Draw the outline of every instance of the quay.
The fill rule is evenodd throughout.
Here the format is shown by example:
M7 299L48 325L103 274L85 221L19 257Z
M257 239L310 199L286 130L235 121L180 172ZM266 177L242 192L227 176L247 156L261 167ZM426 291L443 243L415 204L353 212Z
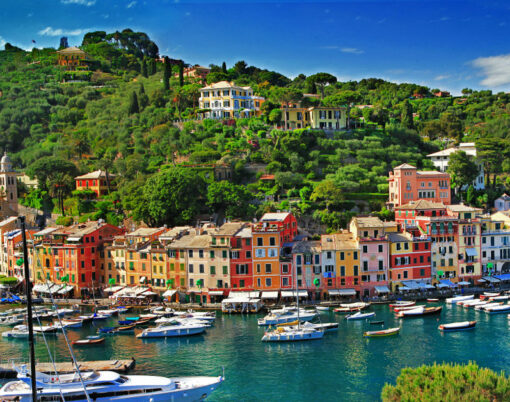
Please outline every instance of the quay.
M83 371L115 371L119 373L127 373L132 370L133 370L136 364L136 360L133 358L131 359L105 360L78 362L78 367ZM51 374L55 372L55 367L58 374L73 373L75 370L74 365L70 362L55 362L54 364L50 362L37 362L36 366L36 370L44 373ZM17 374L10 363L0 364L0 378L16 378ZM18 361L16 365L21 365Z

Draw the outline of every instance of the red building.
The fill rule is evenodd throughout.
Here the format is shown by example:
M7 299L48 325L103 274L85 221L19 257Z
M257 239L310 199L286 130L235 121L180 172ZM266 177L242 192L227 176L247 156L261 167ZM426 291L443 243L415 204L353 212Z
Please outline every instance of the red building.
M252 238L251 227L244 227L231 236L231 247L232 247L230 263L230 275L231 285L233 289L249 290L253 289L253 275L252 252Z

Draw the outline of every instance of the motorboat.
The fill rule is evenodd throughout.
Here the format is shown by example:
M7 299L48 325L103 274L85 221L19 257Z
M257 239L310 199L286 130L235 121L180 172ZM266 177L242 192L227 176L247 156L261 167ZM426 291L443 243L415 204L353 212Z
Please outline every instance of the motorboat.
M6 338L21 338L25 339L29 337L29 334L28 329L26 325L17 325L12 328L12 330L8 331L2 333L2 336Z
M340 307L334 309L333 311L336 313L348 313L358 311L360 311L369 307L371 303L360 302L356 302L354 303L348 303L340 304Z
M400 327L395 327L397 328L392 328L376 331L368 331L364 332L363 336L366 337L383 337L387 336L396 335L400 332Z
M23 323L24 319L24 317L22 316L9 316L4 319L0 321L0 325L5 326L15 326Z
M447 304L455 304L461 301L469 300L470 299L474 299L474 295L464 295L459 296L459 295L451 298L447 298L446 301Z
M80 321L72 321L62 320L59 322L60 321L55 321L52 325L60 329L61 328L73 328L73 329L82 327L82 322Z
M60 317L67 315L74 314L75 312L75 310L74 309L62 308L61 309L57 309L56 312Z
M439 302L439 299L435 298L427 298L426 301L430 303L437 302Z
M87 346L94 345L98 345L104 343L105 339L103 337L95 335L90 335L92 336L87 336L87 338L86 339L82 339L76 340L72 342L72 345L78 346L82 346L89 345Z
M490 297L489 300L490 301L507 301L510 297L509 295L501 295L499 296Z
M262 338L262 342L291 342L296 341L315 340L322 339L324 335L324 330L320 330L313 328L307 327L300 325L296 327L292 326L288 327L281 326L269 331L265 332Z
M55 375L49 375L41 373L36 373L36 383L38 391L37 400L70 400L78 402L86 402L90 397L84 393L84 387L95 401L102 402L118 400L133 401L150 401L154 402L169 401L196 401L204 399L212 393L224 380L223 376L213 377L182 377L168 378L156 376L141 375L137 376L123 375L110 371L82 372L80 377L76 373ZM28 402L32 401L31 379L27 368L23 366L18 372L18 380L9 382L0 389L0 400L16 400L22 402Z
M33 329L34 333L43 334L56 334L59 328L55 326L51 325L52 326L45 326L41 325L39 326L34 326Z
M445 332L449 332L465 330L474 329L476 325L477 321L464 321L462 322L456 322L447 324L443 324L439 325L438 329L441 331Z
M369 324L372 325L382 325L384 324L384 320L379 320L381 321L370 321Z
M203 333L208 328L204 325L194 324L183 324L177 325L162 326L154 328L147 328L137 335L137 338L150 338L173 337L179 337L184 336L197 335Z
M486 308L490 308L493 306L501 305L504 303L502 302L488 302L490 303L478 305L474 307L475 309L476 310L481 311L485 311Z
M140 318L142 319L146 319L153 320L159 318L157 317L161 317L159 315L151 313L146 313L148 314L140 314Z
M162 324L167 325L180 325L185 323L194 324L198 324L203 325L207 327L211 327L211 322L192 318L167 317L161 317L156 320L155 323L160 325L161 326Z
M98 309L97 312L98 315L104 315L108 316L117 315L119 314L120 310L116 309Z
M462 306L465 308L474 308L477 306L485 305L489 303L489 301L488 300L484 300L476 299L474 300L470 300L463 303Z
M365 313L359 311L355 313L347 316L345 318L348 320L360 320L368 318L373 317L375 316L375 312Z
M76 318L79 319L83 322L81 323L88 323L92 321L94 317L94 314L90 314L88 315L80 315Z
M442 310L442 306L438 306L440 307L418 307L414 309L410 310L400 311L402 312L397 313L397 317L401 318L410 317L417 317L426 315L439 314L440 314Z
M319 314L315 311L308 311L301 309L298 311L290 311L279 314L275 314L271 313L267 315L263 318L258 319L258 326L264 326L275 325L295 321L297 320L302 321L310 321L315 318Z
M321 312L328 312L330 311L330 307L328 306L316 306L316 309Z
M509 303L504 305L491 306L489 307L484 309L484 311L490 314L510 313L510 307Z
M423 307L425 306L419 305L420 306L414 305L409 306L397 307L393 308L393 310L396 314L397 313L401 311L412 310L418 308Z
M389 308L392 309L404 307L414 306L416 303L416 301L398 301L395 303L389 304Z
M191 310L189 310L185 312L176 312L173 314L177 317L194 318L209 321L215 321L216 317L215 313L213 312L198 312Z
M492 297L496 297L500 295L500 293L498 292L484 292L480 297L481 300L488 299Z
M303 322L300 326L307 328L313 328L318 330L322 330L325 332L332 332L338 330L339 325L338 322L319 323ZM293 327L297 328L298 326L298 322L296 321L294 322L286 323L282 324L278 324L277 327Z

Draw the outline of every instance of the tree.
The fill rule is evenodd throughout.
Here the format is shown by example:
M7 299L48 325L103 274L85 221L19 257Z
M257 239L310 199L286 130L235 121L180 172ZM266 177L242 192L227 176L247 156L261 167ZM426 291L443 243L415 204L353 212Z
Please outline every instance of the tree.
M486 177L487 186L494 188L496 184L496 175L502 171L503 163L508 153L509 145L509 141L506 139L499 138L495 136L486 136L476 139L477 157L483 164ZM490 175L493 174L492 186L491 184Z
M308 77L307 80L308 80L316 85L316 86L320 91L322 100L324 97L324 90L325 86L333 84L337 82L337 78L334 76L328 73L322 72L315 74Z
M74 164L67 160L51 156L43 157L37 160L28 167L26 172L29 177L37 179L39 188L44 191L49 189L49 183L58 181L59 174L68 175L74 178L74 177L78 175L78 170Z
M69 195L70 195L74 187L74 177L71 177L69 174L61 172L55 172L47 181L47 187L48 187L50 196L57 199L57 207L65 217L64 198Z
M460 150L450 154L449 159L447 172L451 175L457 191L466 185L470 184L475 180L479 173L478 168L472 157L468 155L463 151Z
M443 112L440 117L440 122L442 131L446 137L455 139L459 143L463 136L463 126L461 120L457 116L452 113L448 112Z
M403 104L402 106L401 115L401 122L404 127L410 129L414 129L414 124L413 111L411 103L406 99Z
M200 212L203 206L206 192L206 184L204 179L195 171L191 169L181 168L172 168L155 174L148 179L143 187L142 196L134 200L134 207L136 211L135 218L140 218L151 226L160 226L164 224L171 226L188 223Z
M128 106L128 114L131 115L137 113L139 113L139 108L138 99L136 94L133 90L130 95Z
M155 59L150 57L148 65L148 69L149 75L153 75L157 72L157 68Z
M467 203L471 205L474 203L476 195L474 186L472 184L468 187L467 191L466 198Z
M235 63L234 68L235 73L237 73L237 75L242 75L246 73L247 65L248 64L244 61L242 60Z
M284 129L286 130L288 129L287 120L287 115L286 110L289 106L289 104L299 102L303 95L299 90L292 88L287 87L283 88L275 87L272 92L271 96L272 100L279 104L284 106L283 114L284 120Z
M322 181L316 185L310 197L310 200L315 202L318 201L324 202L328 212L332 206L338 206L343 199L344 198L341 190L335 184L333 180L326 179Z
M282 110L277 108L276 109L272 109L269 114L268 119L269 122L275 124L275 125L281 122L282 116Z
M420 400L425 401L504 401L510 399L510 381L503 373L499 374L487 368L481 368L473 362L468 364L452 364L446 363L429 366L424 365L416 368L404 368L397 378L396 385L385 384L381 396L383 402L394 402Z
M145 85L141 84L138 94L139 105L141 109L145 108L149 103L149 99L145 92L144 86Z
M147 78L148 76L148 72L147 63L145 59L146 58L144 58L141 63L141 73L143 77Z
M185 62L181 61L179 63L179 86L182 87L184 86L184 63Z
M224 74L227 74L227 69L226 62L224 62L222 63L222 67L221 69Z
M171 66L169 58L166 56L165 55L164 62L164 73L163 80L164 90L167 91L169 90L169 81L171 74Z
M207 191L207 204L212 210L212 212L223 214L227 219L244 218L252 218L257 208L249 202L253 199L253 195L248 191L244 185L238 185L231 183L228 181L221 181L210 184Z

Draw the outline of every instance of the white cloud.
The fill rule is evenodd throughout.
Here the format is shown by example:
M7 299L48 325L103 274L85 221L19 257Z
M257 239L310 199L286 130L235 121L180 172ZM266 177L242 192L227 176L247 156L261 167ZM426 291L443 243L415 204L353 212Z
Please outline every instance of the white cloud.
M359 55L364 53L364 51L356 48L346 47L344 47L340 49L341 52L346 53Z
M447 79L451 77L451 75L445 74L443 75L438 75L433 79L438 81Z
M472 61L472 65L482 70L482 74L486 76L481 82L482 85L492 87L498 87L510 84L510 53L505 55L503 55L488 57L481 57Z
M64 4L74 4L81 5L89 7L95 5L96 1L97 0L61 0L61 3Z
M90 31L92 29L80 29L68 30L59 28L55 29L49 26L44 29L39 31L38 34L44 36L61 36L65 35L70 36L78 36L86 33Z
M131 8L137 4L137 1L132 1L128 4L127 4L126 8L129 8L127 9Z

